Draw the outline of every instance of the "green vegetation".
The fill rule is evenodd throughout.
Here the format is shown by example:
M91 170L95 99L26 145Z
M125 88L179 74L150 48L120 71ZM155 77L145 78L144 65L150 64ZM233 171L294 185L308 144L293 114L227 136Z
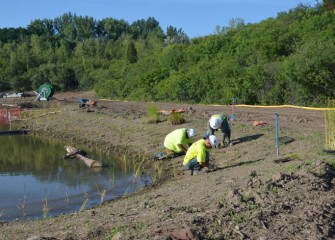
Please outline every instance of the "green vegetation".
M43 201L43 209L42 207L43 214L43 218L49 217L48 216L48 214L50 210L48 202L48 199L46 195L45 198L41 201Z
M106 193L106 189L103 189L101 193L99 191L100 196L101 196L100 200L100 204L102 204L105 200Z
M148 107L148 113L149 119L149 123L158 123L159 121L159 110L157 106L153 104L150 104Z
M186 122L185 121L185 120L182 113L176 112L171 112L168 117L167 121L171 124L174 125L178 125Z
M87 198L86 193L84 193L85 197L84 196L84 200L79 210L79 211L83 211L87 208L88 200L88 196Z
M290 174L295 173L301 166L301 164L299 163L292 163L287 165L286 165L283 170L283 173Z
M100 97L141 101L164 101L229 104L232 97L237 97L239 102L250 104L293 104L319 106L324 106L328 98L334 98L333 87L335 56L335 17L333 1L324 1L313 6L301 4L287 12L279 12L276 18L269 18L257 24L245 24L242 19L232 19L229 26L217 27L215 34L191 39L181 30L169 25L165 33L153 16L130 23L109 17L98 21L90 17L82 17L68 12L54 19L33 20L26 28L0 28L0 90L36 90L44 81L52 84L56 91L94 89Z

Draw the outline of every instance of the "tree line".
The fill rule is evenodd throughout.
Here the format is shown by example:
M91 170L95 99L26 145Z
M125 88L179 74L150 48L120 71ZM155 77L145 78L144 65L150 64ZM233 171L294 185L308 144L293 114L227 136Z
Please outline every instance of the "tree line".
M90 17L83 17L68 13L54 19L34 20L25 28L0 28L0 91L12 90L21 91L36 89L43 83L47 82L53 85L57 92L77 89L84 90L94 89L100 97L140 101L163 101L229 104L232 98L237 98L239 103L268 105L277 104L293 104L315 106L323 106L329 98L334 98L335 90L333 85L335 74L335 5L333 0L326 0L313 6L300 4L287 12L279 12L275 18L270 18L255 24L245 24L243 19L232 19L227 27L217 26L211 35L189 39L183 30L170 26L164 31L153 17L136 21L130 24L122 19L106 18L98 21Z

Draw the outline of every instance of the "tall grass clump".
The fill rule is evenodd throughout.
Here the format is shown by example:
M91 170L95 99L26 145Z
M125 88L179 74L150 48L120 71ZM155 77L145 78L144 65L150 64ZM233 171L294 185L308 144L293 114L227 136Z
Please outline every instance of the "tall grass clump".
M47 218L50 208L49 209L48 198L46 197L42 200L43 202L43 209L42 207L43 214L43 218Z
M80 211L84 211L86 209L88 202L88 197L86 192L84 192L84 201L81 206L79 210Z
M18 205L18 207L22 212L22 217L25 218L26 218L27 214L27 207L26 196L24 196L22 203Z
M185 120L182 113L176 112L171 112L168 117L167 121L171 124L173 125L177 125L185 123Z
M335 100L331 99L333 100L328 100L328 108L325 112L325 150L335 150Z
M151 103L148 107L148 113L149 119L149 123L158 123L159 121L159 110L157 106L158 105L152 104Z
M101 200L100 198L101 201L101 205L104 201L106 196L106 189L103 189L101 193L100 192Z

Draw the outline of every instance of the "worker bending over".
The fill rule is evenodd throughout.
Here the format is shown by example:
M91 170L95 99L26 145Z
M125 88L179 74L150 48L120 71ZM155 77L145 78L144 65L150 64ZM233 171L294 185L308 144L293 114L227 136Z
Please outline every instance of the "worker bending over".
M184 128L180 128L182 129L177 129L173 131L166 136L164 141L164 145L168 154L184 155L189 147L193 142L192 138L194 137L196 133L195 130L191 128L188 129Z
M217 115L212 115L209 120L206 134L205 135L206 140L210 135L214 135L216 131L220 130L221 131L223 135L222 137L222 141L220 144L223 146L232 146L231 137L231 130L228 122L228 118L225 115L221 114L215 114Z

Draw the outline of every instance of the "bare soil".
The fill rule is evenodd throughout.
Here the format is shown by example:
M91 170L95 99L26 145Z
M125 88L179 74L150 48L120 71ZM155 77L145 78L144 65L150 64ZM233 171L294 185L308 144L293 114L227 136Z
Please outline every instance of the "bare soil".
M232 132L233 146L211 150L211 162L215 165L215 169L198 175L191 175L182 165L183 157L157 161L152 160L153 153L164 151L163 142L165 136L174 129L184 127L193 127L197 132L196 140L202 138L206 130L207 121L212 114L219 113L231 114L232 106L221 106L165 103L126 102L97 99L94 92L57 93L52 101L44 102L37 102L30 99L0 99L1 104L19 104L27 108L18 124L32 133L46 136L64 141L64 143L109 151L116 155L134 157L142 161L145 157L144 169L152 174L154 184L134 194L108 202L92 209L58 217L32 221L0 223L0 239L27 239L39 235L39 239L212 239L334 239L335 232L334 155L325 152L324 140L325 136L323 111L287 107L283 108L270 107L266 108L235 106L235 121L230 121ZM173 125L168 122L166 115L160 115L160 123L150 125L147 111L149 105L156 105L160 109L185 109L184 117L186 122L180 125ZM279 114L279 137L287 136L295 140L286 144L280 143L278 156L276 147L275 112ZM90 108L79 108L79 96L99 101L97 106ZM254 120L267 122L264 126L253 127Z

